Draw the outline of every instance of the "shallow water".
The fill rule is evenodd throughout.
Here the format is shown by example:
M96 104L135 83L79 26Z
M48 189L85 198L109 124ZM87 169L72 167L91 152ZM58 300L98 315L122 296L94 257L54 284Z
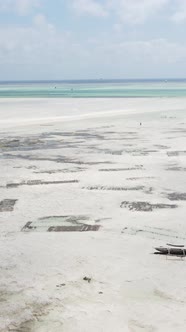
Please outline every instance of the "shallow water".
M36 98L98 98L105 97L109 98L118 97L124 98L155 97L186 97L186 80L166 80L162 79L160 80L110 80L64 81L41 81L36 82L32 81L23 82L0 82L0 98L8 97L9 98L23 97Z

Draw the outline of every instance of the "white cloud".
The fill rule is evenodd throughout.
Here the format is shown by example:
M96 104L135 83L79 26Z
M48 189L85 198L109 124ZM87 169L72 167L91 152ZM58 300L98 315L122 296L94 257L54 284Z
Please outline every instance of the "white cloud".
M32 23L26 27L14 25L7 27L0 25L0 57L1 79L6 78L7 73L14 78L60 78L101 77L132 77L167 76L165 70L173 76L184 76L183 68L186 61L186 43L176 42L171 42L165 39L135 40L124 40L124 25L131 23L139 23L143 22L166 5L166 0L147 1L154 5L154 12L149 8L146 0L141 0L140 3L135 0L131 0L132 4L124 0L105 0L102 4L103 14L94 11L90 15L103 17L106 13L115 11L115 16L119 18L111 24L111 33L107 35L103 33L96 36L96 38L88 40L80 38L81 42L73 37L73 32L61 31L47 20L46 15L40 14L32 13ZM181 7L173 7L169 11L169 17L172 13L176 14ZM2 7L3 2L0 0L0 8L4 10L9 8ZM138 10L143 1L145 9ZM10 5L12 0L7 0L6 4ZM27 7L27 10L32 10L34 7ZM178 4L178 0L175 0L173 5ZM17 0L14 1L18 4Z
M55 78L56 76L63 77L63 72L68 70L71 74L81 67L82 63L86 62L87 53L86 48L79 45L79 43L73 40L69 32L58 31L51 23L46 20L45 16L41 15L36 15L33 20L33 24L27 27L18 26L0 27L0 57L1 79L16 78L22 79L37 78Z
M17 13L20 15L27 15L31 11L36 8L40 7L41 3L41 1L39 0L0 0L0 11L12 11Z
M175 4L174 14L171 17L172 21L174 21L176 23L181 23L185 21L186 19L186 0L177 0Z
M172 0L105 0L102 4L97 0L72 0L71 5L76 12L82 14L88 14L94 16L106 16L110 15L111 16L115 15L119 18L121 22L129 24L137 24L142 23L149 18L164 8L164 6Z
M158 15L163 12L164 18L170 19L174 22L178 23L182 22L186 20L186 0L105 0L101 2L101 4L99 0L72 0L70 3L70 7L78 14L95 16L100 17L110 17L115 18L116 23L114 25L114 29L121 29L121 25L128 24L132 25L141 24L145 22L154 16Z
M37 0L16 0L17 4L16 5L17 10L19 13L24 15L25 14L29 13L32 9L37 8L40 6L40 2Z
M180 61L185 61L186 57L186 45L182 45L178 43L170 42L165 39L151 39L153 40L145 41L141 40L137 41L112 42L107 44L99 43L95 47L95 56L96 50L99 54L99 57L102 53L102 59L104 59L103 54L107 55L104 60L109 62L107 63L112 63L112 59L117 65L121 64L123 68L126 63L130 63L134 65L139 65L143 66L157 64L161 65L174 64L178 63Z
M88 15L100 17L104 17L108 15L108 12L106 8L97 1L95 0L72 0L71 4L70 5L78 14L82 14L84 15L88 14Z
M84 40L78 43L69 32L63 32L59 31L47 20L45 16L41 14L34 17L32 25L26 28L21 27L9 26L9 28L0 26L0 51L1 79L7 79L7 72L10 78L29 79L54 78L70 78L103 77L145 77L161 75L167 76L165 70L171 74L174 70L176 71L171 75L184 76L183 69L186 57L186 45L181 45L181 43L175 43L162 39L155 39L147 41L116 41L110 35L107 40L102 40L100 37L94 40Z
M113 11L114 11L123 23L136 24L142 23L158 12L164 8L164 6L171 0L117 0L107 0L107 6Z

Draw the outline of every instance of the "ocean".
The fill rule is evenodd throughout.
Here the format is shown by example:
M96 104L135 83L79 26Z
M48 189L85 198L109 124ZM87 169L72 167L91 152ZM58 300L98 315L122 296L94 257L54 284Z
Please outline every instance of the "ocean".
M41 81L18 81L0 82L0 98L137 98L168 97L186 97L186 79L171 79L125 80L106 80L100 79L98 80L87 80Z

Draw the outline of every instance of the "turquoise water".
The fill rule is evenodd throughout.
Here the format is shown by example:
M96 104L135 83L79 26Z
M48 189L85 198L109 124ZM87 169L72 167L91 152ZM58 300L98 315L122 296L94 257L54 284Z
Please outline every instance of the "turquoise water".
M186 80L92 80L88 81L56 81L34 82L0 82L0 98L39 98L108 98L121 97L119 98L156 97L186 97Z

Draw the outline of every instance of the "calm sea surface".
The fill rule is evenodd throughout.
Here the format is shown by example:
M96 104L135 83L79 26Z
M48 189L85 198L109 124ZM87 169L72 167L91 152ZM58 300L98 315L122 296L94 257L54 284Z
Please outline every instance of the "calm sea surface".
M9 82L0 82L0 98L28 98L80 98L110 98L119 97L123 98L152 97L186 97L186 79L179 80L177 79L168 80L164 79L158 80L105 80L99 79L101 80L57 81L31 81Z

